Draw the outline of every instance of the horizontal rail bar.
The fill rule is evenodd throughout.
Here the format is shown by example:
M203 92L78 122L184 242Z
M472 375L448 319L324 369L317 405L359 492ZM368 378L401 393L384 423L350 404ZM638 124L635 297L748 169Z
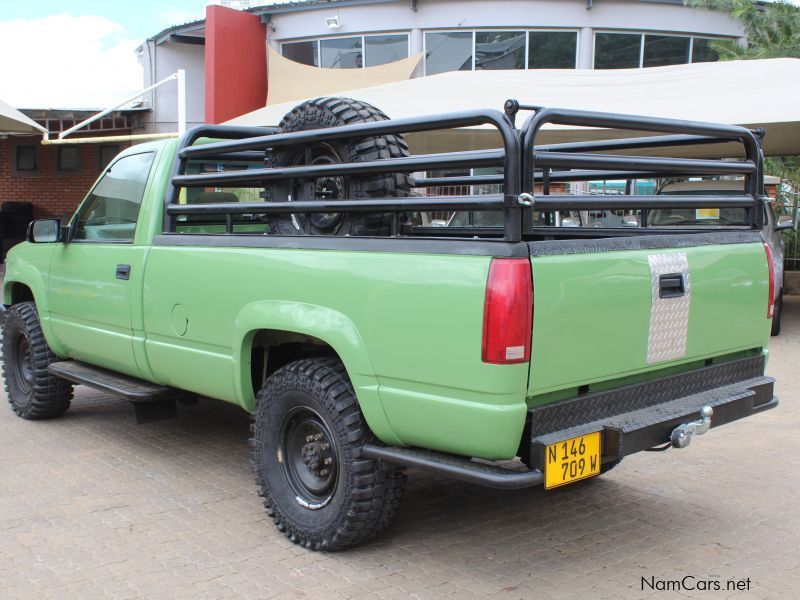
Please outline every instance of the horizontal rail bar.
M715 137L677 134L675 135L647 136L606 140L597 140L561 143L536 146L533 150L540 151L579 152L587 152L611 150L658 148L691 145L700 145L739 142L736 137Z
M542 196L536 195L534 199L533 206L534 210L583 210L604 209L608 210L625 209L695 208L752 208L755 201L753 197L748 195L715 196L639 195L634 196L576 195L560 195Z
M748 174L755 173L757 168L754 163L747 161L730 161L652 157L563 153L549 152L534 152L533 161L537 168L549 167L599 169L624 169L633 171L639 169L654 172L680 172L686 174L702 174L706 175L723 174Z
M663 172L591 170L569 170L567 171L551 171L548 176L550 183L581 181L594 181L662 178L667 177L679 177L686 174L678 172ZM414 184L416 188L499 184L503 183L503 175L482 175L480 176L463 176L420 178L416 179ZM544 178L544 174L539 171L534 174L534 182L541 182Z
M504 195L476 195L474 196L434 196L419 198L351 199L339 200L319 200L288 202L228 203L190 204L172 204L167 207L167 214L172 215L249 214L268 214L344 212L382 212L423 211L494 210L503 209L505 205Z
M494 125L504 136L515 135L510 124L502 113L496 110L474 110L458 112L362 123L342 126L260 136L238 141L223 142L186 148L179 153L182 158L192 158L216 154L220 152L228 152L272 148L279 146L309 144L318 142L371 136L458 128L486 124Z
M744 138L755 139L751 131L743 127L732 125L686 120L623 114L553 108L546 108L530 116L525 126L541 127L540 124L549 123L597 128L620 129L635 130L721 138L734 138L740 141Z
M550 183L581 181L603 181L616 180L645 179L686 176L686 173L673 172L622 171L610 170L569 170L567 171L551 171L548 176ZM544 178L541 172L534 173L534 182L541 182Z
M264 151L245 151L205 156L198 159L192 159L189 163L201 163L216 161L240 161L259 162L263 164L265 156Z
M191 175L177 175L173 177L173 184L185 187L196 187L234 185L280 180L329 176L344 176L383 173L408 172L425 169L455 168L467 165L476 166L492 166L503 165L505 153L501 150L476 151L420 155L360 162L305 165L256 169L218 173L210 173Z

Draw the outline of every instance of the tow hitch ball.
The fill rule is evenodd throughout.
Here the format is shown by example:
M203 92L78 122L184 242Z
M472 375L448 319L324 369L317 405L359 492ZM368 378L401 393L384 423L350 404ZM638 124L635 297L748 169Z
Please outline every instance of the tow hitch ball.
M680 425L674 429L671 435L671 442L673 447L678 448L686 448L690 443L693 435L701 435L707 432L711 426L711 418L713 414L713 409L709 406L703 406L700 411L701 419Z

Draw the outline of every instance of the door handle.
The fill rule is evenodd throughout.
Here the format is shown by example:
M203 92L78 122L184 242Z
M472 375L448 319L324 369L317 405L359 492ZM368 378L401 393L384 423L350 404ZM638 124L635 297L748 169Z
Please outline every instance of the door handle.
M659 277L659 298L673 298L680 297L685 295L685 288L684 277L682 273L675 273L671 274L664 274Z
M123 280L129 280L130 276L131 266L126 264L118 264L116 267L116 278Z

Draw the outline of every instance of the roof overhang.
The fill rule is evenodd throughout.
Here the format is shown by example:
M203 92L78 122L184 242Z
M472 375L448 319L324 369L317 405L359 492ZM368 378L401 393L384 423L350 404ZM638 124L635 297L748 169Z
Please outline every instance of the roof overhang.
M800 154L800 105L796 98L796 83L800 78L800 59L768 59L762 60L721 62L641 69L619 70L466 71L448 73L341 92L336 94L368 102L394 118L398 118L471 109L502 108L506 99L513 98L525 104L742 125L766 130L764 149L767 155ZM414 152L437 152L455 149L478 149L499 146L495 130L480 127L406 135ZM538 138L543 144L630 136L645 133L573 127L551 126L544 129ZM265 107L229 121L233 125L275 126L300 100ZM673 155L730 156L731 146L717 145L670 150ZM528 115L520 112L518 123Z
M0 134L36 134L45 133L46 129L16 109L15 109L0 99Z

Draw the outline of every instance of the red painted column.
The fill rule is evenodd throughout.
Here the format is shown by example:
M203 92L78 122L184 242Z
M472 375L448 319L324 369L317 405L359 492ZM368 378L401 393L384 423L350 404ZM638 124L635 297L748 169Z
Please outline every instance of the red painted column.
M209 4L206 9L205 78L205 121L212 124L221 123L266 105L267 89L266 28L257 15Z

